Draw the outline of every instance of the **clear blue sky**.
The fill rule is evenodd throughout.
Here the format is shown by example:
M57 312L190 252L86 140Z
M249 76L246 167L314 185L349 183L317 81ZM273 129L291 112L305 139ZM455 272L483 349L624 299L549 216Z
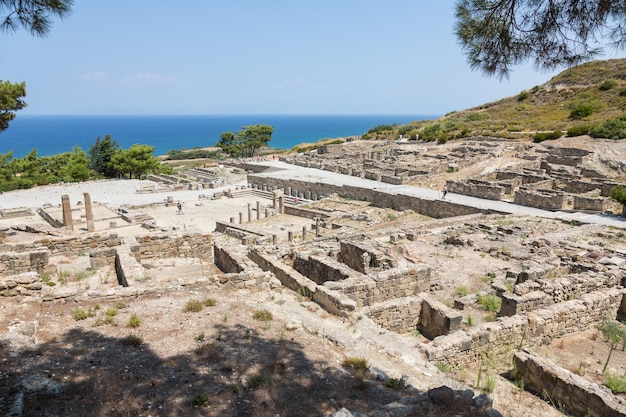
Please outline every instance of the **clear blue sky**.
M454 0L433 1L411 0L319 0L315 1L273 0L235 0L223 1L189 0L178 2L138 0L76 0L72 14L64 21L56 21L48 38L35 38L25 31L1 34L2 44L0 79L26 83L28 107L18 114L429 114L442 114L510 96L543 83L556 74L537 71L530 65L515 68L509 80L500 81L470 70L454 35Z

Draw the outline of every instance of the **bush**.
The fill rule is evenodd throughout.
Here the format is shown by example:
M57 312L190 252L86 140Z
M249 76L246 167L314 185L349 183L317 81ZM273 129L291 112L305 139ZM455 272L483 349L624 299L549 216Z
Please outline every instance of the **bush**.
M578 120L582 119L591 115L594 111L593 107L589 104L585 103L581 103L583 104L579 104L572 109L570 113L569 118L573 120Z
M184 310L184 312L200 312L204 306L204 302L200 300L191 300L186 303Z
M483 296L479 295L478 300L480 306L484 310L492 312L496 312L500 309L502 301L498 296L492 295L487 295Z
M626 120L622 118L606 120L603 124L595 126L590 129L589 135L595 138L604 138L613 139L617 140L626 138Z
M253 316L255 319L266 322L272 320L273 318L272 313L267 310L256 310Z
M558 139L563 135L562 131L558 130L556 130L552 132L540 132L536 133L533 137L533 142L538 143L539 143L546 140L551 140Z
M577 126L574 126L567 130L567 136L570 137L580 136L589 134L591 127L592 126L586 125L581 125Z
M616 81L614 80L606 80L599 86L599 90L602 91L606 91L611 89L616 86Z
M198 393L193 397L192 401L192 405L198 407L206 407L211 404L210 403L210 398L208 393Z
M135 335L130 335L120 340L123 344L136 347L142 344L143 342L143 338L139 336Z
M606 372L604 375L604 385L610 389L614 393L612 394L617 394L626 393L626 377L621 376L617 374L614 374L610 372Z
M139 317L135 314L132 314L128 321L128 326L131 327L135 328L140 326L141 325L141 321Z
M86 319L91 315L86 311L79 307L80 308L76 308L73 312L73 316L74 320L78 321Z
M518 96L517 100L520 101L522 101L528 98L531 95L527 92L529 91L522 91Z
M366 358L360 357L350 357L345 359L342 363L342 367L346 368L352 375L358 378L363 378L365 374L368 370L370 365Z

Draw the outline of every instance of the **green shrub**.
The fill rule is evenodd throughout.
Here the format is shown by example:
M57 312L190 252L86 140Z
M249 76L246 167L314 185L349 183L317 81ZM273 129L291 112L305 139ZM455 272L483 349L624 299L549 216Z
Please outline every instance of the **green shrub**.
M589 135L595 138L622 139L626 138L626 120L623 118L616 119L612 119L606 121L600 125L593 126L590 130Z
M204 303L202 300L191 300L186 303L184 310L184 312L199 312L203 309Z
M616 81L614 80L606 80L599 86L599 90L602 91L607 91L611 89L616 86Z
M437 361L435 365L439 371L443 372L444 373L450 373L453 371L453 367L448 363L443 361Z
M248 391L249 390L254 390L260 388L261 386L268 385L271 383L271 379L272 378L267 375L256 375L252 377L251 377L247 384Z
M483 296L479 295L478 298L478 302L482 309L488 311L492 312L496 312L500 309L502 301L498 296L494 295L487 295Z
M468 294L468 290L466 286L458 286L456 290L456 294L462 297L467 296Z
M196 407L206 407L211 404L210 403L210 398L208 393L199 393L195 394L192 400L192 405Z
M612 394L617 394L626 393L626 377L611 373L612 372L606 372L604 375L604 385L610 389L614 393Z
M73 316L74 320L78 321L86 319L91 315L86 311L79 307L73 311Z
M558 139L563 135L562 131L558 130L554 130L556 131L548 132L540 132L536 133L533 137L533 141L536 143L539 143L546 140L553 140Z
M568 129L567 132L567 136L569 137L573 137L585 135L589 134L591 127L592 126L586 125L580 125L578 126L574 126Z
M121 341L123 344L136 347L142 344L143 342L143 338L139 336L135 335L131 335L124 337Z
M405 381L401 378L388 378L384 380L384 385L388 387L397 390L405 389L406 385Z
M263 309L261 310L256 310L254 313L253 318L264 322L271 321L273 318L272 313L267 310Z
M360 357L350 357L345 359L342 363L342 367L347 369L352 375L358 378L363 378L369 369L369 363L366 358Z
M216 304L217 303L215 299L211 298L206 298L203 302L204 305L207 306L215 306Z
M141 325L141 321L139 317L136 314L132 314L128 321L128 326L134 328L138 327Z
M573 120L579 120L589 116L594 113L594 109L592 105L587 103L582 103L577 105L572 109L570 113L569 118Z
M530 95L528 91L522 91L518 96L517 100L520 101L522 101L528 98Z

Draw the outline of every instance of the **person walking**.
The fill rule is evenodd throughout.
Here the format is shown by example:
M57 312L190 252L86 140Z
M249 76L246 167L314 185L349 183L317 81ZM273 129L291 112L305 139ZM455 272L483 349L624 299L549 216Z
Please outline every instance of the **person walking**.
M442 191L442 199L445 199L448 191L447 190L447 185L444 184Z

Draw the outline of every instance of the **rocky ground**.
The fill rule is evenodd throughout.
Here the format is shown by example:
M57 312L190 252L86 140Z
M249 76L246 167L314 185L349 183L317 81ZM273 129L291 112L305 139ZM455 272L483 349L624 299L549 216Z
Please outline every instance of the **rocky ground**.
M487 415L489 407L476 407L482 401L471 398L485 389L478 381L478 366L454 370L427 363L418 346L429 341L416 333L394 334L379 328L361 313L345 320L328 314L316 304L281 286L275 279L262 286L238 288L221 285L216 267L191 261L168 259L144 265L149 272L146 281L138 284L153 289L143 295L126 294L122 297L48 302L26 298L3 300L0 306L0 414L7 414L21 404L22 416L329 416L343 408L368 415L446 416ZM558 222L508 216L439 222L414 213L374 208L365 203L334 198L319 202L317 208L331 211L342 227L336 231L325 231L331 249L333 233L353 234L366 229L370 239L388 247L397 262L425 263L434 269L439 284L432 292L441 302L450 303L463 292L475 293L489 289L493 276L501 277L510 269L520 265L527 253L523 242L543 238L553 241L583 242L596 232L585 226L578 229ZM0 207L30 207L42 201L53 204L64 193L74 193L76 202L84 191L114 212L120 204L129 204L135 211L149 214L162 231L211 232L217 220L226 221L247 209L256 199L198 199L198 192L165 193L140 197L135 193L144 183L103 182L96 184L54 186L36 189L37 199L26 192L1 194ZM568 337L548 345L540 352L573 372L598 380L609 349L596 328L587 333ZM521 390L503 374L494 373L495 385L490 395L495 409L505 416L562 416L561 412L540 398ZM87 253L54 259L60 272L49 277L55 288L108 288L115 283L90 271ZM35 216L0 221L8 243L18 243L43 237L11 229L18 223L45 224ZM390 231L420 226L425 231L413 245L389 245ZM491 169L484 165L427 179L428 185L438 190L445 180ZM607 141L598 154L598 160L619 160L623 154L623 143ZM110 231L123 236L150 233L145 227L119 225ZM498 240L473 228L486 222L513 234L499 233ZM614 351L611 364L616 373L626 372L624 351ZM464 313L478 323L492 318L477 307ZM169 196L184 203L184 215L177 214L174 207L162 203ZM285 226L270 218L258 227L279 232ZM447 391L427 391L442 386L475 392L456 395ZM587 140L579 139L563 143L567 146L590 146ZM514 157L506 155L491 164L506 165ZM358 368L362 358L367 362L368 370ZM621 237L611 245L626 245ZM301 228L297 218L292 219L294 228ZM86 233L79 227L76 234Z

